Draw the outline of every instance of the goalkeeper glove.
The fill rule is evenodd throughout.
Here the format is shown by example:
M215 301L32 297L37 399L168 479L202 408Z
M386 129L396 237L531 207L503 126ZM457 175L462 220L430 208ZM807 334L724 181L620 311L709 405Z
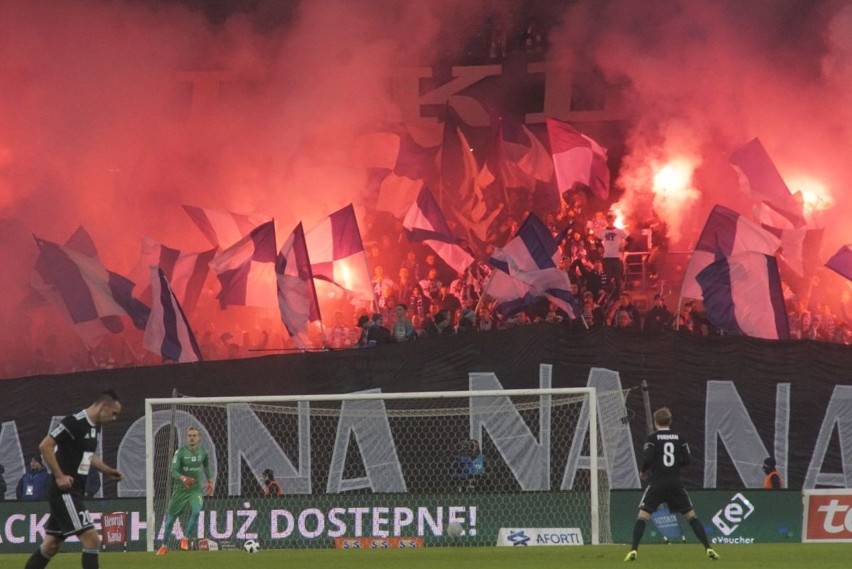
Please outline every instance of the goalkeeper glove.
M207 480L206 487L206 496L212 496L214 487L213 481L209 480Z
M191 489L195 483L195 478L187 476L181 475L180 480L184 486L188 489Z

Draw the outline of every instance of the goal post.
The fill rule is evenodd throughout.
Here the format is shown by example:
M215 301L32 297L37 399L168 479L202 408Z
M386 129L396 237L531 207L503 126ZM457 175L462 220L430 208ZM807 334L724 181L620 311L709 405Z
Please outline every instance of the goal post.
M496 545L499 537L527 528L572 529L590 544L611 542L609 519L609 486L606 462L612 437L601 436L598 411L607 405L624 410L623 391L598 392L595 388L549 388L541 389L395 393L367 392L331 395L159 398L145 402L147 550L162 541L166 509L171 491L171 450L185 445L187 428L194 427L200 432L200 443L207 451L215 490L204 502L195 533L186 537L236 545L253 538L265 548L363 547L365 538L375 547L387 547L390 539L400 546ZM265 471L270 471L283 493L264 493ZM175 523L171 542L183 536L187 512Z

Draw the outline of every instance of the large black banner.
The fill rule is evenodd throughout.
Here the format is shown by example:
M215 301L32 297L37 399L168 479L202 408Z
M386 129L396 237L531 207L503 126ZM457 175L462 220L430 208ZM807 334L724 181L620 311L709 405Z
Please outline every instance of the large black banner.
M540 387L540 364L553 365L552 387L585 387L601 369L627 389L648 382L652 406L669 405L675 414L675 428L686 435L692 447L696 463L685 471L690 487L742 488L760 485L762 454L777 456L787 487L852 486L852 472L844 472L844 463L852 466L852 347L805 341L783 342L734 337L700 338L674 333L651 335L608 329L575 332L558 325L542 324L513 329L436 338L370 349L279 355L240 360L112 370L1 381L2 419L0 458L11 491L23 472L24 458L33 455L54 418L84 408L101 389L117 388L125 404L120 420L104 429L104 456L108 463L116 463L120 444L131 425L143 415L145 397L170 397L173 387L183 394L198 396L279 395L345 393L371 389L393 392L468 390L471 372L493 372L504 389ZM633 445L627 452L639 452L645 435L643 400L637 388L628 395L626 403ZM105 494L116 495L115 485L107 484Z

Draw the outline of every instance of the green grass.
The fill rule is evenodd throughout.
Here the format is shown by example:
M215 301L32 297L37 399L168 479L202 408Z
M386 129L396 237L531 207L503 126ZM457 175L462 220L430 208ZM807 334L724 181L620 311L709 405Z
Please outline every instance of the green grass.
M661 545L643 545L639 551L639 560L625 564L622 559L629 549L625 546L543 547L537 548L427 548L416 550L265 550L253 556L241 551L215 552L169 552L166 556L157 557L152 553L129 553L111 552L100 555L102 569L180 569L194 567L201 569L271 569L294 568L319 569L416 569L449 568L472 569L599 569L610 567L669 569L706 566L722 569L745 568L752 569L838 569L850 566L852 544L791 544L762 544L739 546L722 546L715 548L722 558L716 563L706 558L701 547L695 544ZM80 567L80 554L75 552L60 553L49 565L49 569L76 569ZM28 556L18 554L0 555L0 568L22 569Z

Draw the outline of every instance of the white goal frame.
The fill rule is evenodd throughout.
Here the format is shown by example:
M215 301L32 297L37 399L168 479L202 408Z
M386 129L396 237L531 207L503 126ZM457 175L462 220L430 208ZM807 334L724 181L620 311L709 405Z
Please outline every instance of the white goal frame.
M153 410L154 406L187 405L222 405L240 403L293 403L394 400L453 399L487 397L555 396L584 395L588 397L588 441L598 441L598 396L596 387L501 389L465 391L441 391L398 393L360 393L278 396L265 395L255 396L149 398L145 400L145 454L146 476L146 546L148 551L153 551L157 526L155 510ZM589 453L590 544L597 545L601 543L599 484L599 457L599 453L606 453L605 444L600 440L600 449L598 444L588 445L596 450Z

